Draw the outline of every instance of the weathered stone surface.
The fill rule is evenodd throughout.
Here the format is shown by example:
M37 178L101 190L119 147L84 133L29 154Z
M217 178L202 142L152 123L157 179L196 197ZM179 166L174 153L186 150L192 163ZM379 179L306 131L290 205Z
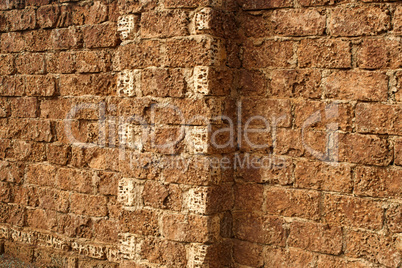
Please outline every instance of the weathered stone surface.
M97 24L92 26L88 26L83 29L83 41L86 48L92 48L111 47L115 47L118 41L117 34L117 29L115 23L108 23L104 24Z
M336 36L352 36L371 35L375 35L385 31L389 30L391 25L390 20L389 12L386 8L374 7L345 8L336 8L332 11L331 18L328 26L330 34Z
M106 197L102 196L98 196L90 195L83 194L73 193L70 198L70 211L77 214L81 215L85 215L95 217L103 217L107 215L107 210L106 205L107 201ZM85 204L85 206L82 205Z
M359 103L356 107L356 123L358 131L362 133L390 134L400 134L402 130L399 119L401 107L400 105L389 105L379 104Z
M324 196L324 201L323 205L324 209L323 215L325 219L325 222L331 225L342 226L347 226L359 228L378 230L382 228L383 220L383 210L381 207L381 203L363 199L350 197L346 197L328 194Z
M285 244L285 230L283 226L284 221L280 218L272 216L261 216L256 213L248 212L238 212L233 215L233 228L234 236L239 239L248 241L256 243L271 244L282 246Z
M275 187L268 187L265 191L265 198L264 203L266 211L270 214L283 216L290 217L298 217L311 219L316 221L319 217L319 205L320 195L318 192L314 191L283 189Z
M358 49L357 56L357 63L360 68L369 69L380 69L389 67L390 68L398 68L402 65L401 52L400 54L401 48L400 41L393 39L365 39L361 44Z
M243 65L247 68L255 68L278 67L292 67L294 64L293 45L294 45L292 41L276 41L268 40L259 45L255 44L251 41L248 41L244 46L244 61Z
M346 246L345 255L354 258L364 258L372 262L382 264L391 267L398 267L401 263L401 253L397 250L396 245L392 242L390 237L388 237L378 234L369 232L348 230L346 233Z
M278 35L293 36L323 35L325 29L326 19L325 15L320 14L317 10L310 10L306 9L304 10L280 10L274 11L271 17L273 28L274 33Z
M240 264L251 266L260 266L264 263L263 258L263 247L260 245L255 244L244 241L239 240L235 240L234 242L233 249L233 255L236 262Z
M177 10L172 10L174 11L158 12L153 11L149 12L144 12L141 17L141 36L145 38L165 38L175 36L184 36L188 34L187 25L188 21L187 19L187 15L185 12Z
M164 237L170 240L185 242L192 242L203 243L215 241L217 233L220 229L214 229L218 227L216 219L205 216L188 215L176 214L171 214L163 216L162 221L162 232ZM192 231L197 229L197 232Z
M270 95L282 98L296 98L301 97L311 99L315 99L320 98L322 94L322 90L320 86L321 80L321 75L319 71L315 70L273 70L270 74L271 77L270 82Z
M325 95L328 98L347 100L376 101L386 101L388 97L388 77L384 73L374 72L368 72L338 71L325 78L323 82Z
M311 251L319 252L336 255L340 254L342 247L342 232L341 228L337 227L329 227L325 225L315 223L305 222L298 222L296 221L291 223L290 227L290 231L288 241L289 245L293 247L300 248Z
M274 267L292 266L293 265L301 267L307 267L315 263L315 257L313 253L301 249L295 248L284 249L284 248L267 247L265 251L264 257L266 265L271 265Z
M362 196L383 197L401 197L402 193L401 192L402 182L400 178L402 170L398 169L389 168L369 167L360 166L356 168L355 173L356 175L354 192L358 195Z
M393 158L392 151L389 146L389 142L385 139L374 135L348 134L339 134L339 160L341 161L359 164L364 164L382 166L386 166L390 164Z
M337 39L306 39L301 41L299 46L298 53L299 67L334 68L351 68L351 50L349 42Z
M261 0L252 0L248 1L246 0L242 0L238 2L240 3L240 4L244 10L256 10L267 9L285 7L291 7L293 6L293 2L288 0L277 0L273 1Z
M339 166L332 166L328 164L320 162L298 161L295 168L295 183L296 187L301 188L314 189L318 190L331 191L342 192L347 193L352 191L353 187L352 171L352 167L348 165L339 164Z

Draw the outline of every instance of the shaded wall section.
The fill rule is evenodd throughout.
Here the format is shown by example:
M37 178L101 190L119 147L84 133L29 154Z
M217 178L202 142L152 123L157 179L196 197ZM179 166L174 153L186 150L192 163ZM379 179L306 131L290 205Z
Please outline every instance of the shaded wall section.
M399 126L400 92L401 8L400 3L378 3L374 1L301 1L243 1L242 10L237 17L240 25L240 37L242 41L242 67L238 76L238 93L243 105L244 121L252 115L263 115L268 121L253 121L255 128L266 129L267 132L249 133L249 139L267 147L251 147L245 142L239 148L239 152L265 161L268 168L253 167L236 169L235 202L233 213L234 250L233 255L235 265L250 267L398 267L401 263L400 233L402 180L399 156L400 149Z

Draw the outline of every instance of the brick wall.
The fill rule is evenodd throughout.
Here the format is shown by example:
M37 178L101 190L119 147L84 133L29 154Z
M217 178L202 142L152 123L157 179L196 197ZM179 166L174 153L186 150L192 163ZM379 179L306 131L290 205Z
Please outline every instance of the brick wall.
M0 250L29 262L58 267L399 267L402 263L401 208L402 184L400 125L400 41L402 8L398 2L281 0L111 0L93 1L11 0L0 3L0 191Z
M243 100L243 113L284 116L277 124L270 119L271 136L253 132L256 141L269 141L270 146L266 148L240 147L240 152L263 158L269 156L273 163L270 169L238 170L236 178L233 217L233 260L240 267L334 267L401 267L401 236L397 226L401 224L401 206L402 180L399 160L398 123L400 104L399 68L400 34L400 3L384 3L385 1L285 1L262 1L244 1L238 16L240 27L239 34L242 41L242 65L240 69L238 89L239 98Z

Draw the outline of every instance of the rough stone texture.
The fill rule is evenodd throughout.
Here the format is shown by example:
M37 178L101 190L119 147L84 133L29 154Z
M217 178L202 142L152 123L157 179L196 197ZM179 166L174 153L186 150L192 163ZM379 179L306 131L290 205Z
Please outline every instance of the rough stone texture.
M351 51L350 42L338 39L303 39L300 43L298 51L298 56L299 66L303 68L309 67L324 68L351 68Z
M309 161L300 161L296 163L295 172L295 185L299 188L303 188L320 190L329 191L342 192L347 193L352 191L353 183L352 174L352 170L351 165L347 165L341 164L338 166L334 166L326 165L325 163Z
M277 10L272 14L271 19L272 21L274 34L278 35L293 36L301 36L318 35L322 35L325 29L325 16L320 14L317 10Z
M342 248L342 233L341 228L337 227L329 227L325 225L312 223L298 222L293 222L290 227L290 231L288 243L292 247L300 248L315 252L327 253L328 254L337 255L341 252Z
M356 108L356 122L358 131L364 133L368 133L384 134L386 133L398 135L402 132L401 131L399 120L401 106L399 105L368 104L364 103L359 103Z
M330 22L328 26L329 32L334 36L351 36L374 35L378 34L385 31L389 30L390 26L390 20L389 11L385 7L382 9L378 7L373 6L371 7L343 8L336 8L332 11L331 18Z
M363 39L361 44L358 49L357 55L357 63L359 67L366 69L377 69L388 68L392 69L401 67L402 63L401 56L401 48L400 41L393 38L387 39L384 38L380 39L368 39Z
M383 220L383 210L381 207L381 203L363 199L356 199L352 197L346 197L327 194L324 198L324 209L323 214L325 222L333 225L342 226L349 226L359 228L378 230L382 228Z
M291 67L293 62L293 42L289 41L275 41L269 40L257 45L253 42L249 41L245 44L244 59L244 66L248 68L255 68L278 67Z
M402 9L398 2L378 0L122 0L100 1L7 0L0 3L0 252L40 267L154 267L401 267L402 263L402 137L401 111L402 89L401 55Z
M273 188L268 188L265 193L266 197L265 204L266 209L269 214L277 215L281 215L287 217L298 217L316 220L319 218L319 200L320 196L318 192L313 191L295 190L289 190Z
M350 100L371 101L386 101L388 98L388 77L384 73L370 72L357 72L339 71L333 73L324 79L323 84L325 88L324 93L327 98L331 98L343 100L352 99Z
M401 94L401 75L398 69L401 65L400 55L401 7L382 1L366 1L362 3L346 1L321 1L299 0L294 2L278 1L241 1L242 11L238 19L243 64L238 73L238 93L242 101L242 115L244 124L253 114L269 118L268 123L260 119L249 122L255 132L248 133L248 139L256 144L267 144L265 148L251 147L241 136L239 149L242 156L254 157L262 161L266 157L271 161L268 169L262 169L257 166L238 167L235 191L235 221L234 262L240 267L378 267L399 267L402 261L398 235L401 216L400 200L401 186L400 172L402 143L400 137L401 131L399 121ZM283 227L287 233L286 247L274 242L255 239L250 229L257 233L267 217L278 217L287 222ZM238 227L239 218L250 225L248 229ZM252 223L248 218L255 214L259 217Z
M322 90L320 86L321 82L321 73L317 70L308 70L303 69L299 70L274 70L271 72L270 87L270 92L273 96L277 96L283 98L294 98L301 97L309 99L309 98L314 99L321 98ZM256 88L264 88L260 86Z

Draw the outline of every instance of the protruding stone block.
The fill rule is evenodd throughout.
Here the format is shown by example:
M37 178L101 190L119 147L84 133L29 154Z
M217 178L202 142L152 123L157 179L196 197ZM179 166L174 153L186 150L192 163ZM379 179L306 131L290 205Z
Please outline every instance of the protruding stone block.
M206 95L210 92L210 88L209 77L210 67L204 66L196 66L194 69L194 89L195 93L198 93Z
M196 268L207 267L205 266L206 262L206 258L208 250L209 245L197 244L193 244L190 249L189 252L188 267L192 268Z
M138 208L142 206L142 193L144 186L142 185L136 180L134 179L124 178L122 179L121 179L119 183L118 196L118 202L125 206Z
M198 188L193 188L189 190L186 194L185 205L190 212L198 213L203 215L206 211L207 207L207 197L208 193L207 192L207 188L203 187L196 187Z
M119 234L120 245L120 249L121 257L124 259L132 260L136 259L137 240L139 240L133 234L127 233L123 233Z
M209 134L208 127L206 126L202 126L200 127L189 127L188 130L188 135L186 135L187 145L190 153L193 154L202 154L207 153L208 149L209 139Z
M118 19L118 26L117 30L120 34L120 38L123 40L131 39L133 37L132 35L136 30L137 29L138 17L135 15L129 14L131 15L120 16Z
M141 71L139 70L124 70L120 73L119 73L117 85L118 93L120 96L124 95L130 97L136 96L140 96L141 94Z
M197 31L211 30L213 25L212 26L213 20L213 9L209 8L202 8L195 16L195 27Z

